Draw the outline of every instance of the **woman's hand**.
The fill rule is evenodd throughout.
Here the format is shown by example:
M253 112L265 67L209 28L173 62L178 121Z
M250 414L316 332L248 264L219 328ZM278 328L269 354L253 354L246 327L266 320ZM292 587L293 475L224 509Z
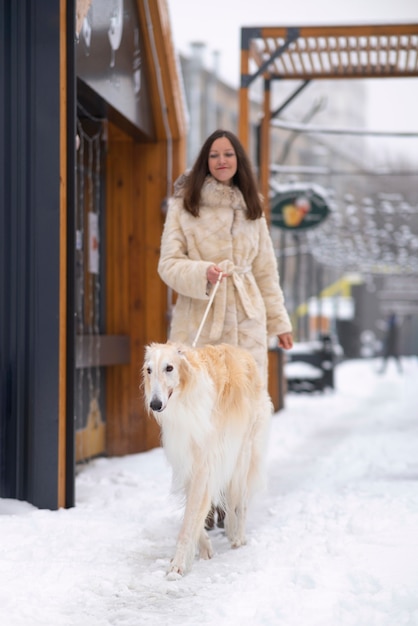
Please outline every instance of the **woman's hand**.
M218 266L214 265L208 268L207 273L207 281L213 285L217 283L220 274L222 275L222 279L228 276L228 274L224 273L222 269Z
M292 333L288 332L282 334L278 336L279 346L280 347L287 350L292 348L293 346L293 338Z

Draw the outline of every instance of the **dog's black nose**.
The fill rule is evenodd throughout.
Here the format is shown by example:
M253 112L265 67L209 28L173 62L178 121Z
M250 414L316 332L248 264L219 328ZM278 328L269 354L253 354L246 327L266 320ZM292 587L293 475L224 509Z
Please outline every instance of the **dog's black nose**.
M160 411L161 411L163 405L162 404L161 400L157 398L153 398L150 403L150 406L151 410L159 412Z

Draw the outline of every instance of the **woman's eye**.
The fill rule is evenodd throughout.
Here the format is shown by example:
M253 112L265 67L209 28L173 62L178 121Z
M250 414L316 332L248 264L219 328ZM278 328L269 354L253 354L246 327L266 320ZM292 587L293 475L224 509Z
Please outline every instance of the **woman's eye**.
M166 368L166 372L172 372L173 370L173 366L171 365L167 365Z
M225 153L223 156L223 158L233 158L235 155L235 153L231 153L233 152L229 153ZM220 155L215 153L209 155L209 158L213 159L217 159L220 158Z

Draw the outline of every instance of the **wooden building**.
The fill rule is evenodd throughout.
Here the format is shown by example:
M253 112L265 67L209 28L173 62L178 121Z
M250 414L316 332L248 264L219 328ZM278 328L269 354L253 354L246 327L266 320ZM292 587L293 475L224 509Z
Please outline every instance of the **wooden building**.
M165 341L167 334L167 291L156 271L164 214L164 201L171 191L172 182L185 168L185 115L165 0L90 1L86 0L39 0L35 3L2 3L0 10L0 123L2 139L0 153L0 496L27 500L37 506L50 509L74 505L75 461L100 453L119 455L145 450L159 444L159 433L153 421L146 416L139 386L144 345L152 340Z

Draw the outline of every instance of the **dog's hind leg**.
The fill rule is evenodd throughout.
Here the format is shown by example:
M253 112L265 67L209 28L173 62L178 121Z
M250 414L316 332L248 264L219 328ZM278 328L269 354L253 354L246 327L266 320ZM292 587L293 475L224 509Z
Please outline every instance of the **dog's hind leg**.
M212 554L212 549L209 538L204 531L204 524L206 516L210 508L211 500L207 486L206 477L206 473L202 468L195 472L187 491L186 498L186 506L183 521L177 541L175 554L170 566L168 573L170 578L175 578L179 575L181 576L190 568L193 561L198 543L200 554L203 558L211 558Z
M237 484L233 479L227 491L227 503L225 525L226 533L232 548L237 548L246 544L245 530L247 511L247 496L245 486Z
M226 492L226 510L225 527L227 536L233 548L237 548L246 544L245 529L247 513L247 507L249 494L248 489L248 476L251 459L251 442L247 440L244 443L238 458L236 466Z
M239 459L229 487L228 498L228 512L227 535L233 549L246 544L245 531L248 501L256 490L263 486L264 480L264 463L267 441L272 405L267 393L263 393L260 399L259 406L255 407L255 417L246 441L244 441Z

